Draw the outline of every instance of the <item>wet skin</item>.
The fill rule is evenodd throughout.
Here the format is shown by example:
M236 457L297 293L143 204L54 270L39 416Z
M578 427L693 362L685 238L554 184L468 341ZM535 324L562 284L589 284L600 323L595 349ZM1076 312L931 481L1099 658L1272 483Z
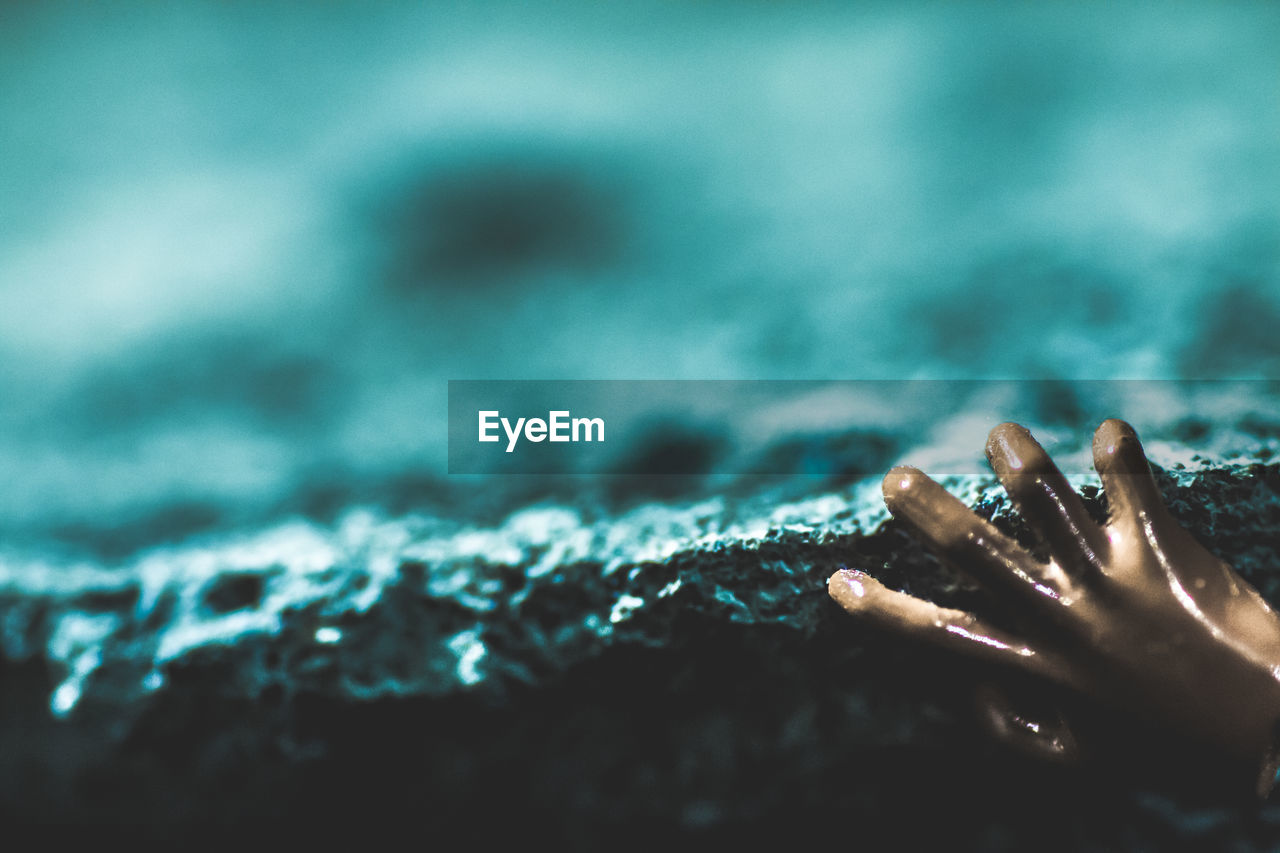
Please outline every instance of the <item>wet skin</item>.
M1249 775L1259 796L1266 797L1275 783L1280 715L1280 619L1256 591L1228 565L1205 550L1167 512L1135 431L1121 420L1107 420L1095 432L1092 455L1111 508L1106 524L1096 524L1059 470L1025 428L1009 423L995 427L987 441L987 458L1016 506L1045 546L1049 561L1039 560L916 468L898 467L888 472L882 488L891 514L909 524L930 550L1027 614L1032 630L1015 635L962 610L948 609L888 588L861 571L843 569L830 576L829 593L846 611L870 623L1043 678L1089 700L1159 726L1238 763ZM988 721L996 735L1049 757L1071 759L1077 752L1074 736L1066 725L1040 725L1018 718L1000 688L986 687L981 695Z

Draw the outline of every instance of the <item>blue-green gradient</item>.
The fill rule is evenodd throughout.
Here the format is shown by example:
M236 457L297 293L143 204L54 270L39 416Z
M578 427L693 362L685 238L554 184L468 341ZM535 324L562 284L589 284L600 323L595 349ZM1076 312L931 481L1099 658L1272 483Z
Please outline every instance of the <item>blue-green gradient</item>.
M1142 378L1275 376L1280 360L1280 8L1268 3L354 4L5 5L0 19L0 533L61 541L142 523L161 537L219 521L236 526L329 505L431 493L444 471L447 378Z

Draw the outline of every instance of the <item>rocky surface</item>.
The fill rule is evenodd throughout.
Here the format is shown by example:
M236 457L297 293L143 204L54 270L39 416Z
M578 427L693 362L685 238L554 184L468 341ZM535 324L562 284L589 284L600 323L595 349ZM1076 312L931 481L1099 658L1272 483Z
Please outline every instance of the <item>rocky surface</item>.
M156 834L289 820L313 833L422 821L443 832L499 837L527 825L583 845L622 833L634 840L677 831L721 839L844 826L909 833L954 832L956 844L1128 843L1157 849L1174 837L1243 844L1280 839L1280 805L1257 807L1230 794L1143 776L1142 769L1064 771L1026 763L986 743L968 716L967 696L977 674L961 662L860 630L825 596L824 579L842 564L869 570L891 585L943 602L991 610L976 588L934 562L884 511L872 479L804 498L781 500L776 493L640 504L609 515L549 502L517 511L492 526L358 510L329 525L297 520L264 529L147 550L117 564L49 562L8 555L0 565L5 662L0 785L16 816L65 830L131 825ZM1280 602L1280 464L1200 460L1172 465L1161 478L1173 512L1208 546ZM952 477L946 483L981 512L1025 536L992 477ZM1099 514L1106 506L1086 477L1082 488Z

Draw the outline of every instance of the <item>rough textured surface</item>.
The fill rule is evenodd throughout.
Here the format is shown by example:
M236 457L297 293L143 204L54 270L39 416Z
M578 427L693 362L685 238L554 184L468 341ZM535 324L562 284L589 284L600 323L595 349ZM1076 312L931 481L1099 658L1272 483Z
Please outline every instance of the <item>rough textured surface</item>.
M977 590L938 565L876 507L874 481L806 500L651 504L593 521L564 506L528 508L491 527L352 512L333 528L298 522L245 536L150 551L123 565L56 567L7 559L0 570L6 663L3 712L4 798L28 820L57 820L62 828L141 823L152 831L328 815L309 830L428 819L439 832L503 833L526 823L582 843L638 826L657 834L688 829L722 838L773 829L844 824L926 834L945 826L962 844L1129 843L1156 849L1173 837L1241 843L1280 839L1280 805L1261 808L1164 781L1030 766L985 743L967 716L966 692L976 673L960 662L863 633L825 596L824 579L838 565L859 566L897 587L940 601L990 609ZM1207 546L1233 564L1274 602L1280 595L1280 465L1259 463L1179 465L1161 477L1172 510ZM953 478L948 484L976 508L1021 533L994 478ZM1066 807L1074 817L1066 829L1046 810ZM1095 487L1084 486L1092 508L1102 512ZM503 822L485 817L500 804Z

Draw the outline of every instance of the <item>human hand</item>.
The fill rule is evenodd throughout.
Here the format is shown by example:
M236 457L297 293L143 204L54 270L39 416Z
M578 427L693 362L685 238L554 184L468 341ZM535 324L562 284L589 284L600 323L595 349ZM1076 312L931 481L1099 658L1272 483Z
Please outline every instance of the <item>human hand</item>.
M1223 561L1213 556L1171 517L1164 505L1135 431L1121 420L1107 420L1095 432L1092 455L1111 509L1106 524L1097 524L1048 455L1023 427L1009 423L995 427L987 441L987 457L1010 497L1046 548L1048 561L1040 560L917 469L898 466L885 477L883 491L890 512L910 525L931 551L1027 613L1035 630L1011 633L965 611L946 608L885 587L864 572L842 568L829 578L829 593L847 612L876 625L1041 677L1106 706L1156 723L1257 770L1255 789L1264 798L1274 785L1280 755L1280 619L1258 592ZM1045 732L1045 752L1067 751L1062 734Z

